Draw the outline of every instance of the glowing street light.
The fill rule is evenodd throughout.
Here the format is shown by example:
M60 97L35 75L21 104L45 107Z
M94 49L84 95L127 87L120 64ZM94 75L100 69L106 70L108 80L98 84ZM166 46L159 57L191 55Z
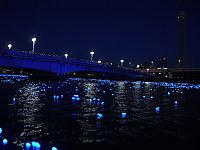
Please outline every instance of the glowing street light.
M94 51L91 51L90 53L91 57L91 62L93 59Z
M99 59L98 63L100 64L101 62Z
M179 59L178 61L180 65L181 61L181 60Z
M64 55L67 60L68 55L67 53Z
M12 44L8 44L9 51L12 47Z
M36 40L35 36L33 39L32 37L33 47L32 53L34 53L35 44Z
M123 67L124 60L120 60L121 64L121 67Z
M136 68L139 69L140 67L140 65L137 65Z

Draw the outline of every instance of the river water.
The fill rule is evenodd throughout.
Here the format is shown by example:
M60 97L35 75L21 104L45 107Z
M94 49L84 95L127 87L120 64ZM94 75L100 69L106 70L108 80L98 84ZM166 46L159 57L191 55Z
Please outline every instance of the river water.
M200 84L178 83L150 82L142 82L140 81L134 82L85 79L69 79L64 82L32 82L20 77L1 77L0 88L0 127L3 131L0 135L1 140L5 139L9 140L7 145L0 144L0 149L26 149L25 143L39 142L42 150L50 150L55 147L60 150L87 149L112 149L116 148L139 149L158 149L162 150L175 149L199 149L200 129Z

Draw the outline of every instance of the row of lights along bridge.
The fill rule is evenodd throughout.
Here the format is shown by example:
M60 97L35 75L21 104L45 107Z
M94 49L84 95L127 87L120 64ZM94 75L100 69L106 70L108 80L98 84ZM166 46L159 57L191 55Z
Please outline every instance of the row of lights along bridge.
M36 39L37 41L36 37L33 37L32 40L32 51L29 53L34 53L35 51L35 49ZM136 65L136 69L141 69L150 68L148 67L144 67L146 66L142 64L138 65L140 64ZM90 50L90 60L92 63L93 59L95 53L93 49L91 52ZM123 67L124 67L124 61L122 58L120 61L120 66ZM11 42L9 45L8 43L8 49L11 50L12 46ZM66 59L70 56L68 55L70 54L66 53L64 55ZM100 64L103 62L100 60L99 60L96 62ZM153 66L154 61L151 61L151 66ZM111 61L110 65L113 65ZM131 65L131 62L129 62L129 65ZM180 59L179 62L180 64Z

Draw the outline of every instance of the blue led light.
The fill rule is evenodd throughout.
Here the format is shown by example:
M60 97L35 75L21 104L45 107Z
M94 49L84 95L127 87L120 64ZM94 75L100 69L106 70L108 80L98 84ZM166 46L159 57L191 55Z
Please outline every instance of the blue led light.
M168 97L170 94L170 92L168 92Z
M41 149L39 148L41 147L40 144L37 142L33 141L32 144L33 148Z
M3 145L7 145L8 144L8 140L7 139L3 139Z
M0 135L2 132L2 128L0 128Z
M36 142L34 141L31 143L33 147L36 147Z
M79 95L74 95L74 97L79 97Z
M52 147L52 150L59 150L55 147Z
M127 114L125 113L121 113L121 117L124 118L126 118Z
M158 113L160 110L160 108L158 107L156 107L155 111Z
M103 116L101 113L97 113L97 119L101 119Z
M75 101L79 101L80 99L80 97L74 97L73 95L72 100Z
M30 143L26 143L26 145L25 143L26 149L30 149L31 145Z

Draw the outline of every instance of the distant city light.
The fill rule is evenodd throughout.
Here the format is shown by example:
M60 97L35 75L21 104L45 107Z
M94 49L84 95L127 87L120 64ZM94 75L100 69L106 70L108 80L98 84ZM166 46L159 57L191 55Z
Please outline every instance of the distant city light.
M98 62L99 63L101 63L100 59Z
M140 65L137 65L136 68L140 68Z
M178 62L181 63L181 60L179 58Z

